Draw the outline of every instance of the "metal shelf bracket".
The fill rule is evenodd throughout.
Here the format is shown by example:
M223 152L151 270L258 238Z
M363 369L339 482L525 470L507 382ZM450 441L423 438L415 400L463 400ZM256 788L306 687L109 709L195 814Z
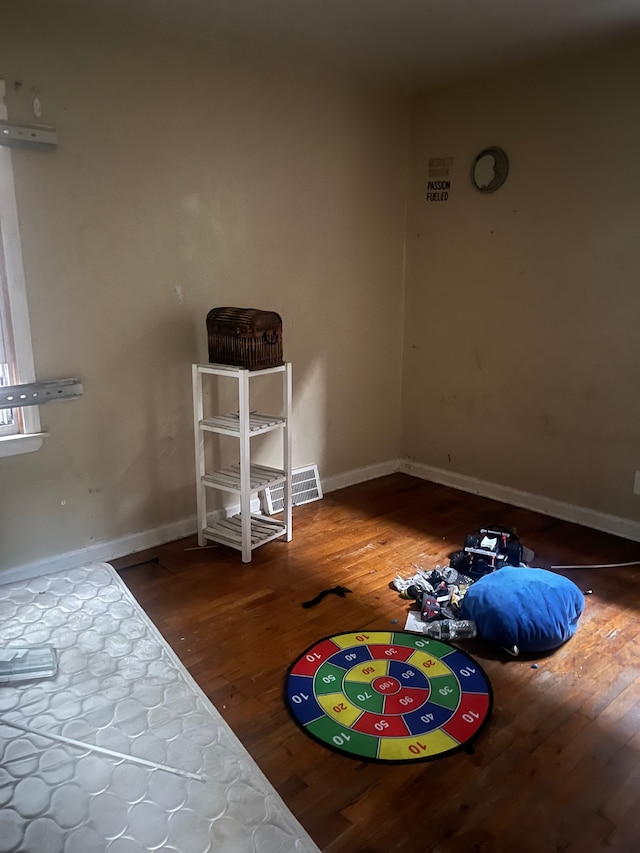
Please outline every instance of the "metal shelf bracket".
M53 380L0 387L0 409L17 408L35 405L41 405L55 400L70 399L75 399L83 395L83 387L79 379L65 379L63 380Z

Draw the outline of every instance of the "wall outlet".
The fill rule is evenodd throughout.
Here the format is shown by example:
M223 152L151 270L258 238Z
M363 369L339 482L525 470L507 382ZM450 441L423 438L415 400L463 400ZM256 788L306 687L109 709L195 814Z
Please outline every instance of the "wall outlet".
M636 470L634 478L633 489L633 495L640 495L640 470Z

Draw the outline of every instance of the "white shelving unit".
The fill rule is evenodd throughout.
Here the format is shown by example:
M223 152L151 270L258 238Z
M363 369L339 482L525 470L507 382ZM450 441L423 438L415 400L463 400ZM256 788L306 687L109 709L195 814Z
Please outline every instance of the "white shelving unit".
M276 367L251 371L230 365L206 363L192 365L197 493L198 543L203 545L209 540L226 545L241 551L244 564L251 561L252 549L282 536L289 542L292 537L292 462L290 420L292 393L291 368L290 362ZM220 377L236 380L238 387L238 412L205 418L203 394L206 377ZM269 374L282 374L282 396L281 411L277 416L250 411L250 384ZM205 461L205 440L207 433L236 437L239 442L239 464L207 473ZM282 469L251 463L251 437L277 430L282 431ZM278 519L251 513L251 498L266 487L284 484L285 497L282 518ZM209 488L238 495L241 512L209 526L207 519L207 492Z

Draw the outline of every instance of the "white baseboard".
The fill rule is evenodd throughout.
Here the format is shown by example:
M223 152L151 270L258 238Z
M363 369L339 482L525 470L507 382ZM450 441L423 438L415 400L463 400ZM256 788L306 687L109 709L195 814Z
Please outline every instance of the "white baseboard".
M335 491L349 486L364 482L398 472L400 469L400 462L397 460L391 460L386 462L350 470L341 474L331 476L325 479L321 479L322 488L324 493Z
M390 460L384 463L358 468L321 480L323 492L327 493L401 471L412 476L537 512L635 541L640 541L640 523L632 520L610 515L506 486L408 460ZM106 562L194 534L197 529L197 522L195 516L170 524L60 554L8 569L0 572L0 584L70 569L94 562ZM239 505L209 513L211 524L224 516L238 513ZM252 501L252 511L259 512L259 501Z
M197 520L194 516L155 528L60 554L8 569L0 572L0 584L37 577L46 574L69 570L95 562L106 562L189 536L197 532ZM225 516L236 514L241 510L239 504L225 508L208 512L208 523L212 525ZM259 499L253 499L251 506L252 512L259 512Z
M27 579L79 567L94 562L107 562L194 534L197 530L197 519L193 516L180 521L167 524L160 527L128 535L104 542L91 545L0 571L0 584ZM323 480L321 485L324 493L333 491L393 473L399 470L398 459L387 462L355 469ZM239 504L209 513L209 523L213 523L225 516L236 514L240 509ZM251 505L252 512L260 512L260 499L254 498Z
M526 509L635 541L640 541L640 522L599 512L585 507L571 504L458 473L445 470L409 460L400 461L398 470L416 477Z

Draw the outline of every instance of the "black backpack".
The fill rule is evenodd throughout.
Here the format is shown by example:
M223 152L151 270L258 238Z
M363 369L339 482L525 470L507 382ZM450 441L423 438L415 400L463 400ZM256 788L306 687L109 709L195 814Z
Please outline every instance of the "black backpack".
M475 580L506 565L520 566L523 556L523 547L517 536L511 531L501 526L495 526L488 528L482 528L475 533L468 535L465 539L463 550L455 552L450 555L451 566L461 574Z

